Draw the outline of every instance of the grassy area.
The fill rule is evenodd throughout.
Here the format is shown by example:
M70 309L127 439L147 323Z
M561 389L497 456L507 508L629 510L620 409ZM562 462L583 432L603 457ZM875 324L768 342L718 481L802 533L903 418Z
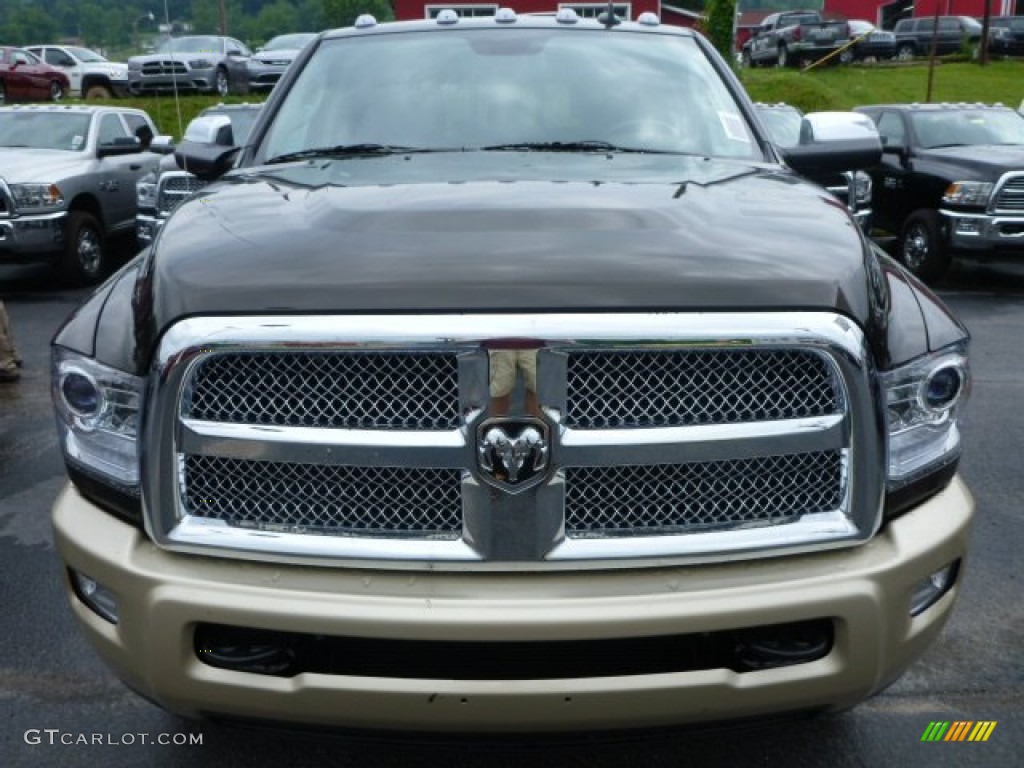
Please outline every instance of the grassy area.
M108 104L116 106L128 106L143 109L149 114L156 124L160 133L174 136L175 141L179 141L184 129L192 119L205 108L221 103L259 103L265 100L267 94L259 93L246 96L230 96L224 99L214 95L180 95L177 100L172 96L150 96L108 100L92 100L88 104Z
M870 66L826 67L802 73L796 70L766 69L743 69L739 76L753 99L758 101L790 103L806 111L825 110L844 110L867 104L927 101L928 68L927 63L899 64ZM1016 109L1024 97L1024 61L994 61L984 67L969 62L937 64L934 70L932 102L1000 102Z
M740 77L751 96L757 101L790 103L806 111L850 109L855 106L891 102L926 102L928 75L927 63L872 65L824 68L804 73L794 70L773 68L741 70ZM1024 98L1024 60L995 61L984 67L968 62L944 62L935 66L932 101L1003 103L1015 109ZM266 94L253 94L248 96L231 96L223 100L216 96L187 95L179 97L178 102L171 96L152 96L119 100L110 103L133 106L147 110L162 133L170 134L180 141L181 132L191 119L203 109L223 101L234 103L264 101Z

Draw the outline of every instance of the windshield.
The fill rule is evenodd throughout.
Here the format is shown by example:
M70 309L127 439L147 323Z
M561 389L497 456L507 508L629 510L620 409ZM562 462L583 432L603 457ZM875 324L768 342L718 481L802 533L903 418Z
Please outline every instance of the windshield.
M294 50L303 48L308 42L317 36L311 33L309 34L299 34L281 35L270 40L263 48L264 51L285 50Z
M101 55L91 50L79 47L68 47L66 50L74 57L80 61L85 63L102 62L107 62L108 60Z
M1001 144L1010 145L1024 145L1024 117L1010 110L971 110L951 111L943 111L911 113L911 121L921 146L926 149L948 146Z
M46 112L0 112L0 147L18 147L80 151L86 146L91 115L85 114Z
M222 53L222 47L220 38L213 36L191 36L193 37L172 38L160 45L158 52L163 53Z
M713 156L764 159L736 102L693 39L680 36L607 32L602 28L561 30L488 27L327 39L287 93L259 155L265 160L318 148L371 144L410 148L471 150L492 147L603 142L614 147ZM360 73L358 77L337 77L338 72Z

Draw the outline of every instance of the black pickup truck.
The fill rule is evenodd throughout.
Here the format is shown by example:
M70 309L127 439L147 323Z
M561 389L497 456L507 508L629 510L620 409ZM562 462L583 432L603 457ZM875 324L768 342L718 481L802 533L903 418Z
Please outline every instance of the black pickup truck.
M778 12L767 16L742 48L741 56L745 66L777 66L782 67L799 66L822 58L842 48L850 40L850 28L845 20L825 20L818 11L812 10Z
M978 259L1024 259L1024 117L1008 107L967 104L892 104L858 108L875 121L884 145L882 162L868 170L873 183L874 226L897 236L898 257L906 267L928 282L942 278L956 255Z
M86 635L128 687L184 716L400 730L501 731L593 730L845 708L887 685L927 649L951 614L961 586L974 503L958 476L960 410L969 389L968 334L932 293L870 243L839 200L799 176L877 162L881 143L860 114L805 115L801 141L783 150L768 139L740 82L704 37L643 14L637 19L519 16L504 8L491 18L463 18L448 9L434 19L380 25L367 15L310 43L275 87L243 148L183 141L177 151L193 173L215 181L172 211L154 243L91 298L56 335L53 370L60 439L72 482L55 502L54 525L69 600Z

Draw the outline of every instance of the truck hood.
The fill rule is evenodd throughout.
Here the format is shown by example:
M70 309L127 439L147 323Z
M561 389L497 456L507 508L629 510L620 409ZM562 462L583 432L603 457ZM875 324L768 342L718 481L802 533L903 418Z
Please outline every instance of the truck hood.
M865 262L869 252L864 238L841 204L823 190L775 167L697 160L677 171L678 181L544 181L508 170L506 177L424 182L405 170L423 157L326 164L338 170L333 177L320 177L313 163L237 175L211 186L178 209L167 222L142 272L157 328L185 315L231 313L343 312L348 313L595 309L599 310L773 308L837 309L867 322L870 309ZM357 174L374 162L376 183L364 183ZM508 156L497 159L503 169L516 167ZM382 183L393 166L396 181ZM546 161L530 158L537 169Z
M779 167L694 159L676 181L544 181L511 171L505 179L380 183L389 173L375 170L376 184L361 183L362 163L312 161L298 169L278 166L233 174L199 193L174 211L142 263L134 295L136 347L144 356L165 328L178 319L195 315L323 313L428 313L534 311L834 310L854 317L865 329L885 323L875 255L842 204L826 192ZM392 163L396 179L420 160L409 156L376 162ZM313 167L340 168L335 177L348 177L349 186L326 182ZM537 158L533 175L554 173L543 158ZM503 169L516 167L506 153L493 153Z
M1008 170L1024 169L1024 146L1016 145L980 145L947 147L920 151L919 156L951 168L957 168L967 172L965 180L995 181ZM946 173L956 173L952 169Z
M0 148L0 177L9 183L36 182L58 183L64 178L81 173L84 164L90 156L84 152L44 149L20 148Z

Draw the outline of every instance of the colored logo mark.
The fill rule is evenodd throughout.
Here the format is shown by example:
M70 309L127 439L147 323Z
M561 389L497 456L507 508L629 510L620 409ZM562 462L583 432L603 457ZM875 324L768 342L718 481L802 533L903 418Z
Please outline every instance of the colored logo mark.
M979 742L988 741L998 721L931 721L921 737L921 742L933 742L940 741L955 742L972 741Z

